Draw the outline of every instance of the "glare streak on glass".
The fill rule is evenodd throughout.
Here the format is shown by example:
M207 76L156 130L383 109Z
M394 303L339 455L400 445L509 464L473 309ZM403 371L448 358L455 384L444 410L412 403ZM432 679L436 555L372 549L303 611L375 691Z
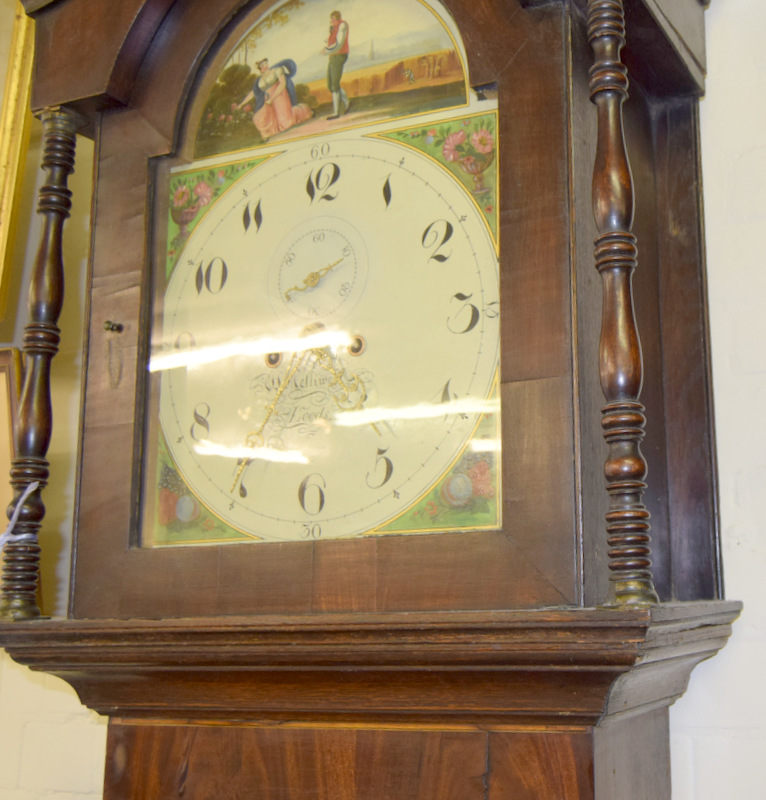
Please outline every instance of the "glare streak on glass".
M244 356L256 356L282 352L299 352L311 349L320 349L328 347L334 349L350 346L353 342L352 335L341 331L323 331L307 336L291 338L264 338L234 342L213 346L185 349L181 351L154 354L150 359L148 368L150 372L155 372L182 367L193 367L215 362L231 357Z
M309 460L301 451L291 450L279 450L267 447L250 447L246 445L235 446L235 447L220 445L206 439L198 442L194 445L194 449L198 454L228 457L239 459L244 458L252 460L256 459L275 462L308 464Z
M436 404L425 403L399 408L386 408L380 407L344 412L336 416L335 424L346 427L370 424L375 422L392 421L407 419L414 420L432 418L452 414L473 414L480 413L487 414L499 411L499 401L494 399L464 398Z

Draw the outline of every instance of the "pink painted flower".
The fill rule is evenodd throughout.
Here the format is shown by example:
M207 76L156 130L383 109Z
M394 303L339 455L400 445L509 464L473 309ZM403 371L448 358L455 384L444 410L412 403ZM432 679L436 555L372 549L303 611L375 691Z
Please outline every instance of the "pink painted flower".
M458 160L460 155L457 149L466 140L466 133L462 130L458 130L448 135L443 146L442 151L444 158L448 161L453 162Z
M187 204L190 198L190 193L188 185L183 184L176 189L173 196L173 203L176 208L182 208Z
M204 181L201 181L194 186L194 194L198 199L202 205L207 205L211 200L213 195L213 191L209 184Z
M489 154L494 148L494 140L491 134L485 129L480 129L472 134L471 138L471 142L476 151L482 154Z
M468 474L472 484L474 496L478 497L493 498L496 490L493 485L492 473L489 464L485 461L481 461L471 467Z

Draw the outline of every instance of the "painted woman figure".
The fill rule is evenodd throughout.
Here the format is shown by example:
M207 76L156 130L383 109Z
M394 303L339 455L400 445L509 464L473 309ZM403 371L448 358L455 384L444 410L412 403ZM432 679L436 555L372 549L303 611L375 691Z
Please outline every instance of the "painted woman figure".
M257 64L259 75L252 89L237 107L241 108L252 100L256 101L253 122L264 140L311 118L314 112L305 103L298 103L292 78L296 72L296 63L290 59L285 59L270 67L268 59L262 59Z

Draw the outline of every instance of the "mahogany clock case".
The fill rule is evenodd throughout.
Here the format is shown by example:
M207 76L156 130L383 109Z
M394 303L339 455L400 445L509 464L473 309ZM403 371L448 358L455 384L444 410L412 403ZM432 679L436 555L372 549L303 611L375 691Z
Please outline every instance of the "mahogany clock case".
M313 542L160 548L141 547L138 523L149 330L156 164L186 156L187 137L229 41L275 3L238 0L23 0L37 22L33 107L63 106L82 112L96 147L89 327L72 598L69 619L14 621L3 625L3 642L16 660L68 679L88 706L110 717L104 797L252 795L348 798L661 798L671 796L667 708L684 690L692 667L723 647L740 604L730 602L664 602L655 606L595 608L608 597L603 444L598 359L602 281L594 268L591 185L598 132L587 79L593 56L586 32L586 0L444 0L464 39L471 85L498 91L503 505L503 530ZM628 44L622 53L632 83L624 121L636 196L639 263L634 280L636 310L643 343L649 474L645 501L652 515L655 583L662 601L715 600L721 597L701 213L697 104L704 73L702 5L698 0L625 0Z
M71 14L71 2L45 9L50 21L38 35L40 81L34 86L34 105L63 102L93 115L96 151L90 315L71 616L83 618L178 617L283 613L432 611L593 605L606 600L608 580L603 516L606 509L597 356L601 286L593 264L594 223L590 204L596 121L588 90L589 51L583 3L506 0L445 0L465 42L471 86L496 88L499 106L503 528L497 531L365 538L346 541L156 549L141 548L137 532L149 311L153 178L158 159L181 153L227 47L257 15L274 4L236 1L131 2L108 9L89 4L87 22ZM700 89L688 47L673 47L657 29L644 2L627 3L631 34L624 58L633 72L625 125L637 196L635 228L640 250L634 290L646 367L643 397L649 422L644 450L651 469L646 503L652 514L655 581L662 600L714 599L721 596L701 226L696 94ZM87 74L72 56L85 33L104 38ZM111 27L107 16L116 13L135 22ZM123 42L112 42L110 30L130 29ZM68 65L66 82L51 66L57 60ZM104 331L104 320L118 320L122 332ZM53 33L62 44L55 52L45 47Z

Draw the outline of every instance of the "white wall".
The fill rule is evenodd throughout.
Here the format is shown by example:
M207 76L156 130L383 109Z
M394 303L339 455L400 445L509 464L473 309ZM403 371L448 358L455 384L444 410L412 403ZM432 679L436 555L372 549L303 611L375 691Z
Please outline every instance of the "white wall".
M762 56L766 33L766 4L761 0L713 0L706 14L708 57L707 91L701 110L708 267L726 596L744 601L745 608L728 645L717 657L695 669L686 695L671 710L674 800L758 800L766 796L766 697L761 676L766 668L766 599L763 594L766 569L766 525L759 508L766 491L766 307L766 261L762 237L766 231L766 75Z
M674 800L759 800L766 795L766 694L758 677L766 667L766 605L759 591L766 571L766 532L757 506L766 478L766 389L766 266L760 236L766 229L766 71L760 71L761 51L766 38L766 3L762 0L713 0L707 13L709 74L707 96L701 104L708 261L724 556L727 596L745 600L745 610L727 647L714 659L696 668L687 693L671 710ZM101 796L105 731L104 721L82 708L71 690L57 679L33 674L5 658L0 663L0 799L5 800L95 800ZM78 291L86 230L67 230L72 275L62 327L75 332L63 345L58 361L57 419L75 419L79 300ZM71 466L61 477L61 505L53 513L51 544L62 541L71 517ZM71 452L72 426L59 425L51 455L63 465L65 453ZM48 589L46 600L52 609L63 610L61 590ZM13 5L14 0L0 0L0 14ZM62 552L57 571L66 569L66 554ZM52 486L45 495L48 502L55 493ZM31 213L31 191L25 201Z

